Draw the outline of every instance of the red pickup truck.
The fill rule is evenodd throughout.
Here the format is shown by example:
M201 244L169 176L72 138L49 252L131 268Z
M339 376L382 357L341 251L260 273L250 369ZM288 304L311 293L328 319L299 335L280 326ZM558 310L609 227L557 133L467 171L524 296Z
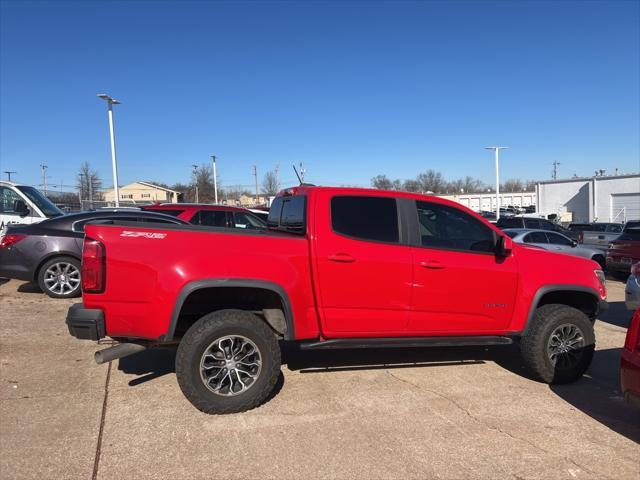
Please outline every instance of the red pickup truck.
M580 378L591 362L595 343L593 323L606 297L603 273L596 262L514 243L511 239L477 214L461 205L435 197L390 191L302 186L280 192L270 210L267 230L243 230L196 226L137 224L89 225L86 229L82 265L83 303L72 306L67 314L68 331L77 338L95 340L108 336L122 343L95 353L99 364L160 344L177 343L176 374L181 389L196 408L208 413L229 413L247 410L262 403L273 389L280 371L280 342L297 342L301 349L408 347L520 344L522 357L535 376L543 382L564 383Z

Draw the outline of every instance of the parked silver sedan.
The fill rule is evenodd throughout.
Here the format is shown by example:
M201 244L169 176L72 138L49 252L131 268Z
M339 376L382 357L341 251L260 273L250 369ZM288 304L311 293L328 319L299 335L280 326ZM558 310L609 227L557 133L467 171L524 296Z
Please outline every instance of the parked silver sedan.
M584 247L562 234L545 230L527 229L505 229L504 232L516 242L530 244L549 250L590 259L596 261L604 269L606 263L604 252L597 248Z

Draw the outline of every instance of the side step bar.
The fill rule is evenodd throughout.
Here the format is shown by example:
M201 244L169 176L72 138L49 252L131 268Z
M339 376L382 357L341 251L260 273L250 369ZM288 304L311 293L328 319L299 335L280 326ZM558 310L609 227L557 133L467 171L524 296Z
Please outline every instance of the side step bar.
M403 337L381 338L349 338L333 339L305 342L300 343L300 350L339 349L376 348L430 347L467 346L500 345L508 345L513 343L512 338L501 336L491 336L437 337Z

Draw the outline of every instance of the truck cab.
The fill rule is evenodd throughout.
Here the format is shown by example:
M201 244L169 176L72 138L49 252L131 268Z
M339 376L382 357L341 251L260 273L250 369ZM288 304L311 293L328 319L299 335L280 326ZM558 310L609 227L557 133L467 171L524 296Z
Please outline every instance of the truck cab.
M13 224L28 224L37 223L46 219L63 215L64 213L43 194L37 189L31 186L5 181L0 181L0 231L2 231L6 225Z

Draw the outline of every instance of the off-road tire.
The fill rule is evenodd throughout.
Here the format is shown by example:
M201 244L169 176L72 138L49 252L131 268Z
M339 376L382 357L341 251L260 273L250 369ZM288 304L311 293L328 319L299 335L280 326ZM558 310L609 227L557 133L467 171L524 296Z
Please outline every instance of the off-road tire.
M82 293L81 284L73 291L69 293L57 293L50 290L45 282L45 276L48 269L56 263L67 263L73 265L79 273L81 269L81 264L79 260L73 257L67 256L57 256L52 258L46 262L39 268L36 280L39 288L47 295L52 298L73 298L81 296Z
M177 350L176 361L176 374L179 386L186 397L198 410L210 414L224 414L242 412L255 408L264 402L273 391L280 374L281 352L276 336L266 323L250 312L239 310L221 310L205 315L193 324L182 338ZM244 392L233 396L222 396L212 392L205 385L200 373L200 363L203 353L215 340L229 335L240 335L250 340L259 348L261 359L261 370L254 384Z
M553 384L561 384L573 382L580 378L588 368L592 360L595 347L595 336L592 322L584 313L572 307L559 304L549 304L538 308L520 344L522 357L527 366L537 379L543 382ZM568 369L561 370L555 367L547 352L547 346L551 335L559 327L564 324L575 325L582 333L584 344L580 351L580 356L575 365Z

